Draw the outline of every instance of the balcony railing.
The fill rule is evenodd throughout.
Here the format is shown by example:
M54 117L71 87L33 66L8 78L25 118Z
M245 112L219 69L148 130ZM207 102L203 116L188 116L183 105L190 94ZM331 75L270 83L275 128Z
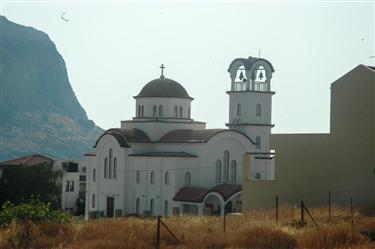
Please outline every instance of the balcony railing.
M233 82L231 91L260 91L265 92L270 91L270 86L268 82L260 82L256 81L258 82Z

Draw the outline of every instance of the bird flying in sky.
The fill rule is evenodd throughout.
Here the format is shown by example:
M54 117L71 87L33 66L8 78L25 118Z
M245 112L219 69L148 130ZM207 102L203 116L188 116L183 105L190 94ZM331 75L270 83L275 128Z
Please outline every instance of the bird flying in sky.
M62 20L66 22L69 22L69 19L67 19L63 16L67 13L65 12L63 12L60 17L61 17Z

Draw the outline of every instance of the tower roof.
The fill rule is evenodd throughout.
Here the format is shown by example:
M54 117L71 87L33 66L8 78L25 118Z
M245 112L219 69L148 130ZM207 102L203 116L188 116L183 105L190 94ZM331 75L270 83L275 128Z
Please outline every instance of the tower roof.
M184 98L188 98L192 99L182 85L176 81L167 78L163 77L157 78L146 84L135 98L146 97L165 97Z
M263 58L260 58L252 57L251 56L247 58L237 58L231 62L230 67L229 65L228 72L229 72L231 68L234 63L239 61L240 62L243 64L246 70L250 70L255 63L259 61L263 61L269 64L271 68L273 74L274 70L275 71L271 63L267 60Z

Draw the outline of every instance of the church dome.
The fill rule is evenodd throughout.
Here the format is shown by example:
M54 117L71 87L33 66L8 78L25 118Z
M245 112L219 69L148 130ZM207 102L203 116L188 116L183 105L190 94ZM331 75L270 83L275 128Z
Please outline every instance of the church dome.
M145 85L139 93L135 98L144 97L165 97L184 98L188 98L192 99L188 94L184 87L179 83L171 79L166 78L162 76L162 77L153 80Z

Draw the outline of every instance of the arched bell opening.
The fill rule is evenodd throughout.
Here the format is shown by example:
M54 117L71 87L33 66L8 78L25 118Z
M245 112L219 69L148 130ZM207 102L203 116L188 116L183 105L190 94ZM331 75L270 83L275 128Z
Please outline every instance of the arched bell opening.
M248 59L242 58L235 59L230 65L228 71L230 73L231 81L231 91L239 92L244 91L255 91L266 92L271 91L270 82L272 75L274 71L273 66L266 60L261 58L257 58L249 57Z

